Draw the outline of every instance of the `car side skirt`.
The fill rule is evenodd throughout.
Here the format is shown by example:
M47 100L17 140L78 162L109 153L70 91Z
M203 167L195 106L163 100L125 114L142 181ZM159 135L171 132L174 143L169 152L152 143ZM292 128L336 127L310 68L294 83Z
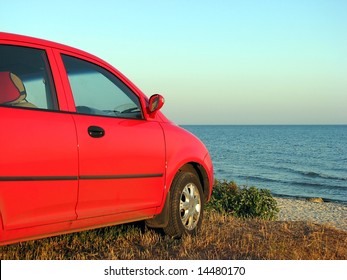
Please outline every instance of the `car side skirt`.
M1 233L0 246L19 242L24 241L33 240L65 234L98 228L123 224L138 221L149 219L153 217L156 210L156 208L151 208L138 211L134 211L126 213L122 213L110 215L77 220L64 222L55 224L45 225L35 227L4 231Z

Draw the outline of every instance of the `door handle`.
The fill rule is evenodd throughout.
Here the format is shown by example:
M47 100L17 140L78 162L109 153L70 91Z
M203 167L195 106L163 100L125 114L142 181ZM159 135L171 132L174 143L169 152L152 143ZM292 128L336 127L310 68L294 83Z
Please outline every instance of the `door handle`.
M88 128L88 132L89 136L93 137L94 138L100 138L104 136L105 134L105 130L102 128L98 126L89 126Z

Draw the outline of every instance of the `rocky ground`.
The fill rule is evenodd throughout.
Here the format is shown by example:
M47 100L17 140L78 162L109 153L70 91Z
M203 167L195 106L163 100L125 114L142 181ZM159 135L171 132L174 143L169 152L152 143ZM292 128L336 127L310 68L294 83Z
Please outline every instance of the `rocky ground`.
M334 227L342 230L347 231L347 205L331 202L323 202L318 199L317 202L311 201L304 199L276 198L280 211L278 220L285 221L309 221L315 223L322 224Z

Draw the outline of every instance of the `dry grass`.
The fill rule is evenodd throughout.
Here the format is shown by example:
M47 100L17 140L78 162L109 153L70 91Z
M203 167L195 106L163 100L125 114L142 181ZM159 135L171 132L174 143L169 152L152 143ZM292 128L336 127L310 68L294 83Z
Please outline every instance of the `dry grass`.
M277 259L296 260L300 259L319 260L323 259L347 260L347 232L319 225L303 222L286 222L255 220L249 219L243 220L210 212L206 214L202 229L199 235L195 237L185 237L179 240L172 239L163 235L159 232L145 228L142 223L100 229L65 235L0 247L0 259L21 259L58 260L62 259L67 260L76 259L80 260L113 259L129 260L136 259L159 259L163 260L176 259L184 260L189 259L251 259L255 260L260 259L272 260Z

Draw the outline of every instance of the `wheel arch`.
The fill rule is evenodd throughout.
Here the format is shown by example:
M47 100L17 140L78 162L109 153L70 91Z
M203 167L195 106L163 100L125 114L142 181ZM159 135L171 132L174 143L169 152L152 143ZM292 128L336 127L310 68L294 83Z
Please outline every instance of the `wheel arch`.
M166 195L164 204L162 209L160 213L150 220L146 220L146 224L150 227L155 228L162 228L167 226L169 219L170 193L171 188L174 181L178 174L182 172L188 172L192 173L197 176L202 188L204 197L205 204L210 198L212 185L210 184L208 174L204 167L200 164L195 162L188 162L183 165L179 168L176 171L169 182L169 186Z
M198 178L200 182L204 195L204 201L206 202L209 200L211 191L211 187L207 173L207 172L204 167L200 164L195 162L189 162L184 165L180 168L179 168L178 172L190 172L196 175ZM175 177L178 174L176 173Z

